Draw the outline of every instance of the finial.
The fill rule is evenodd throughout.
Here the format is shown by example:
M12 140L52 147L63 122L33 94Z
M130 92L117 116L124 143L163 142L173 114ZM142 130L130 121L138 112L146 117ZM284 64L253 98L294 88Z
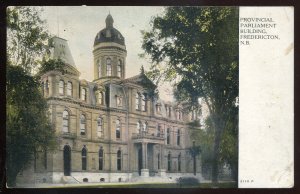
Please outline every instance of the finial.
M144 68L142 64L140 71L141 71L141 74L144 74Z
M114 21L110 13L110 10L109 13L105 21L106 23L106 27L108 28L112 28L113 27L113 23Z

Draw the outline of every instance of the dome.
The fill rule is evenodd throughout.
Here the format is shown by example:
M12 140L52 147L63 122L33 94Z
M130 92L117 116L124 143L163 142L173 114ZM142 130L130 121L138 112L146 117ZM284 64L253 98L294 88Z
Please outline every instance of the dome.
M97 33L96 38L95 36L94 46L100 43L108 42L112 42L120 44L125 46L125 42L124 38L120 32L112 26L114 21L111 15L109 14L106 19L105 21L106 23L106 28L102 29L101 31Z

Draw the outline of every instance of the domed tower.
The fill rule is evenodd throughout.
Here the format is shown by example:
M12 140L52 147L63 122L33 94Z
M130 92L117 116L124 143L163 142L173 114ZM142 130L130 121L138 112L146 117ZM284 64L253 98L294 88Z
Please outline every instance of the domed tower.
M109 14L106 19L106 27L99 32L97 34L95 38L94 45L93 56L94 54L94 81L98 82L98 83L102 82L106 80L117 79L125 79L125 71L126 57L127 53L125 43L124 37L122 35L118 30L113 27L113 23L114 21L111 15Z

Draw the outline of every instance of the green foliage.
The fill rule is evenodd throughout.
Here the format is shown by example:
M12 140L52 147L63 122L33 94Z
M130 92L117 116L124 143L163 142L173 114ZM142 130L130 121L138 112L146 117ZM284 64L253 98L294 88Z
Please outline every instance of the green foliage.
M60 72L63 73L64 73L65 69L64 71L65 66L64 62L60 59L50 59L48 60L43 60L41 63L41 65L38 72L38 75L41 75L49 71L55 70Z
M6 165L8 182L9 186L13 186L15 181L16 176L22 169L26 168L32 158L34 153L39 150L53 149L55 144L54 132L53 127L50 123L48 116L48 109L47 104L39 89L40 83L37 79L27 74L21 67L8 65L6 75L6 132Z
M39 63L49 50L48 41L50 37L44 25L45 21L41 20L40 16L41 8L37 7L30 7L14 6L7 8L7 58L13 65L17 65L22 67L27 72L32 73L39 67Z
M152 29L148 32L143 31L143 43L142 47L151 58L153 64L148 73L151 79L158 81L165 81L179 79L174 88L174 95L178 100L190 102L190 106L197 105L199 97L203 98L209 110L212 130L211 129L213 141L211 150L213 155L212 166L213 170L212 175L213 181L216 182L218 174L218 165L221 159L226 160L221 154L228 153L237 155L237 149L228 147L228 150L221 146L221 142L236 145L236 136L226 131L232 128L236 129L237 122L232 120L237 117L238 112L232 110L236 109L236 102L238 95L238 8L232 7L168 7L165 11L164 15L155 17L151 23ZM209 134L203 134L204 137Z

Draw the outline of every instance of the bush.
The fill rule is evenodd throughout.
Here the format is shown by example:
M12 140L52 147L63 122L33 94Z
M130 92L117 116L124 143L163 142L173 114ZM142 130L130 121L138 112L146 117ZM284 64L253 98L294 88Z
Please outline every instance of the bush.
M199 180L197 178L193 177L181 177L176 180L177 182L177 184L181 185L179 186L186 185L197 185L199 184Z

